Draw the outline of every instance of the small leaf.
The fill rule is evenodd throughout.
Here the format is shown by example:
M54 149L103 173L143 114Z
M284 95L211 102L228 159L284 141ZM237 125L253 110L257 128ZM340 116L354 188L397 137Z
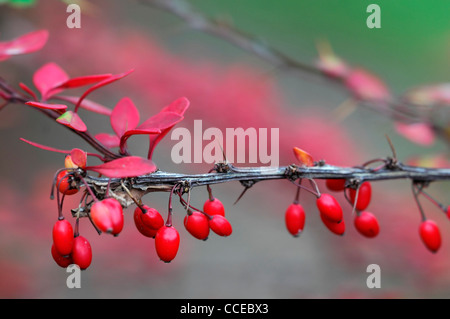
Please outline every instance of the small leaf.
M75 111L77 111L82 101L91 93L99 88L114 82L121 79L129 74L134 71L133 69L126 72L120 74L114 75L111 76L94 85L87 90L80 98L77 103L75 107Z
M95 134L95 138L102 144L106 147L109 148L119 147L120 143L120 138L116 135L109 134L105 133L100 133L96 135Z
M86 110L100 114L104 115L109 116L112 114L112 110L98 103L92 101L88 99L84 99L80 105L80 107ZM80 97L71 96L62 95L58 96L54 96L53 99L58 99L69 102L75 105L78 101Z
M50 92L51 90L53 95L59 93L63 89L54 90L55 87L62 84L67 81L69 77L63 69L59 67L56 63L51 62L46 64L36 71L33 76L33 82L34 84L41 94L43 101L47 100L50 96Z
M95 83L111 77L112 74L102 74L100 75L92 75L73 78L70 79L58 86L54 88L56 89L58 88L67 89L76 88L87 85Z
M140 117L138 110L130 98L126 97L120 100L116 105L112 112L110 119L112 128L119 138L123 136L126 131L132 130L136 128L139 123Z
M86 132L87 128L85 124L78 115L78 114L72 111L67 111L62 115L58 118L55 120L59 123L67 126L77 131L82 132Z
M23 90L31 96L34 100L38 100L36 94L25 84L21 82L20 81L19 85Z
M296 158L303 166L309 166L307 167L314 166L314 161L311 155L305 151L296 147L295 146L293 150Z
M122 178L133 177L142 175L149 174L157 170L156 165L150 160L145 159L141 157L133 156L127 156L111 161L105 163L97 166L86 167L86 170L90 170L101 174L107 177L114 178Z
M29 101L25 103L25 104L39 108L45 109L62 110L68 109L67 108L67 106L62 104L53 104L36 102L32 101Z
M148 134L149 135L156 134L160 134L161 132L161 130L153 128L149 128L151 129L136 129L125 132L120 139L120 148L123 149L128 139L129 138L133 135L144 135Z
M429 125L425 123L416 123L408 124L397 122L395 126L396 131L401 135L414 143L426 146L429 146L433 144L435 140L435 133Z
M180 115L184 115L185 112L188 108L190 104L189 100L187 98L183 97L181 97L162 109L161 112L171 112L176 113Z
M72 162L79 167L84 167L86 166L87 154L86 152L80 149L76 148L75 148L71 150L70 154Z
M358 68L352 70L345 79L345 83L349 90L359 99L371 101L387 101L391 96L389 91L387 87L383 81L373 74L363 69Z
M37 30L39 31L34 31L21 36L13 40L6 42L0 42L0 57L4 57L2 58L5 59L10 56L29 53L37 51L41 49L46 43L48 39L49 34L47 30Z
M49 151L61 153L68 154L72 151L68 150L63 150L54 148L30 141L23 138L21 138L19 139L35 147Z

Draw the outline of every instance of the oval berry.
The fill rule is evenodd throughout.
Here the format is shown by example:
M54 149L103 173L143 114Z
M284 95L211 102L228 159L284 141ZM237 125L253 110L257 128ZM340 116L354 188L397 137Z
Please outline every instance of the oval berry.
M71 175L67 175L67 171L62 171L58 174L57 178L57 182L58 190L62 193L66 195L72 195L77 193L78 192L78 188L72 187L72 181L73 177Z
M371 200L371 183L366 181L361 184L359 188L357 201L356 205L356 209L360 211L362 211L366 209L369 205ZM356 189L349 188L349 195L351 203L354 204L357 191Z
M208 218L204 214L197 211L195 211L186 215L184 219L184 225L187 231L193 236L198 239L202 240L206 240L209 236L210 228Z
M159 229L156 234L155 239L155 246L157 254L161 260L167 263L171 262L177 254L179 248L180 238L178 231L172 226L167 226L165 225Z
M302 231L304 227L305 221L305 213L303 208L300 204L296 203L292 203L288 208L285 213L285 221L286 227L289 233L293 235L295 237L299 236Z
M228 220L224 217L221 215L214 215L209 221L209 225L210 227L217 235L225 237L231 235L232 231L232 227Z
M203 211L209 215L218 215L225 216L225 211L224 206L221 201L216 198L215 197L212 201L208 199L204 204L203 209Z
M157 232L158 231L154 229L149 227L142 222L141 217L143 215L142 211L138 208L139 209L135 209L134 214L134 219L135 225L138 231L143 235L147 237L154 238L155 238Z
M108 204L103 201L96 201L92 206L90 210L90 214L93 222L97 228L103 232L110 233L113 231L113 224L111 218L110 208Z
M51 250L51 254L54 260L59 266L63 268L67 268L69 265L73 264L72 256L70 255L64 256L59 253L56 248L54 244L52 244Z
M343 218L339 223L330 221L330 220L321 213L320 216L323 223L331 232L337 235L343 236L345 232L346 227L345 226L345 222Z
M341 207L339 203L332 195L324 193L321 194L321 195L316 201L317 206L321 214L332 222L339 223L343 218L343 212Z
M134 211L138 210L141 214L140 218L143 224L150 228L157 230L163 226L164 224L164 220L160 213L157 210L146 205L143 205L143 207L146 211L146 213L142 213L142 211L138 206Z
M90 265L92 261L92 250L89 242L82 236L77 236L74 240L72 255L73 263L78 265L82 270L87 269Z
M59 219L54 225L52 232L53 243L56 250L60 255L65 256L69 255L72 251L73 244L74 238L74 234L72 226L66 219Z
M422 240L425 245L429 250L433 252L437 252L441 245L441 236L440 231L437 225L434 221L430 220L426 220L421 223L421 224L419 228L419 233Z
M342 191L346 188L345 187L346 179L327 179L326 182L326 186L329 190L337 192Z
M364 211L355 217L354 223L355 227L358 231L358 232L367 237L372 238L377 236L379 232L379 224L377 218L371 213L367 211Z
M121 205L116 199L112 198L108 198L101 201L108 207L110 214L110 218L112 226L112 230L111 233L115 236L116 236L122 231L124 224L124 220L123 209Z

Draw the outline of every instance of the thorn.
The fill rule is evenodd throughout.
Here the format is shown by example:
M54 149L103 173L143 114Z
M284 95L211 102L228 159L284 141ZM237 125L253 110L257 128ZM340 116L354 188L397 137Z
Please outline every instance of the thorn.
M241 193L237 199L233 204L234 205L242 198L245 193L250 187L245 187L245 188L242 193Z

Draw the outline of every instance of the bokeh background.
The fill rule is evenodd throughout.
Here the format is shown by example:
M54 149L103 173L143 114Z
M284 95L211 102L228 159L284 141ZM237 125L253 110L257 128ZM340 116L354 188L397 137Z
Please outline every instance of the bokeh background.
M36 149L20 141L20 137L58 148L80 147L92 151L82 140L34 110L18 105L9 105L0 114L0 201L0 298L443 298L450 296L450 225L447 217L434 206L423 200L428 216L441 226L443 245L438 254L427 252L418 235L420 216L413 199L409 181L373 182L373 198L370 209L379 218L381 233L374 239L363 238L352 226L351 208L340 194L348 229L344 237L333 235L322 225L312 196L302 192L301 199L307 211L305 231L298 239L290 236L284 227L284 213L296 193L294 187L286 181L273 181L256 184L237 204L232 205L242 190L238 182L214 186L213 193L225 204L227 215L233 226L233 235L225 239L212 234L206 242L195 240L183 228L181 207L175 206L175 223L181 234L181 245L177 258L169 264L158 261L152 240L139 235L133 223L131 208L126 211L125 229L119 237L98 236L87 220L81 220L81 232L91 243L94 255L91 267L82 273L81 289L67 289L66 284L67 272L55 264L50 254L52 226L57 216L56 203L48 198L54 172L63 165L63 155ZM118 73L136 68L130 76L94 93L90 98L111 108L124 96L130 97L138 107L143 119L179 97L186 96L192 103L181 126L192 129L194 119L202 119L204 127L231 127L280 128L280 165L294 163L292 147L297 146L332 164L352 166L373 158L391 155L384 134L391 136L400 159L405 161L414 156L431 156L447 153L447 146L439 140L427 147L414 144L396 133L390 119L362 107L341 122L333 119L333 110L349 97L349 92L288 70L282 70L220 39L190 29L178 18L135 1L86 1L81 3L82 12L81 29L67 29L66 3L54 0L37 0L30 6L0 5L0 38L5 41L37 29L47 29L51 33L47 45L37 53L14 57L0 64L0 75L16 88L21 81L33 88L32 75L42 64L56 61L71 77L101 73ZM204 1L185 1L205 16L220 19L301 62L313 65L317 57L316 41L326 39L337 54L354 65L359 65L379 74L396 96L417 85L449 81L450 27L448 0L434 0L432 5L420 0L384 1L285 1L254 0ZM170 159L170 149L176 143L168 135L156 150L154 160L165 171L199 173L209 170L208 165L186 164L174 165ZM112 132L108 118L81 110L81 115L93 133ZM381 6L382 29L368 29L366 7L373 2ZM366 267L373 262L381 266L381 289L368 289ZM147 203L165 213L168 194L151 194L144 198ZM430 192L448 205L449 183L431 185ZM147 140L136 136L130 143L132 153L146 156ZM200 207L207 197L206 189L195 189L191 198ZM65 215L77 204L77 195L65 201Z

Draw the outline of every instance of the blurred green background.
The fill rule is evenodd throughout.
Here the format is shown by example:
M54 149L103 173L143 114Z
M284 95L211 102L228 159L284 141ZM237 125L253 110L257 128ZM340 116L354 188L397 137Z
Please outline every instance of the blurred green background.
M295 191L276 182L256 186L235 207L233 203L241 191L237 184L216 186L216 190L229 211L234 230L233 236L225 239L214 237L203 243L196 242L183 231L181 255L170 265L162 264L153 253L151 242L134 237L131 213L128 217L129 226L118 239L99 237L89 229L94 248L93 266L82 274L82 290L69 290L65 285L66 273L55 265L49 253L51 219L39 217L46 211L25 209L19 204L25 199L36 200L36 183L47 190L52 172L61 166L61 158L18 142L20 136L56 147L77 147L81 140L58 127L50 125L30 110L9 107L2 111L0 118L1 130L0 144L3 150L0 171L4 189L8 184L18 200L10 202L11 211L1 210L0 217L6 221L0 229L2 235L0 292L2 297L61 298L318 298L448 297L450 278L446 270L450 257L447 220L442 215L435 218L442 224L444 246L438 255L427 254L417 237L418 214L410 196L410 186L402 181L377 184L374 189L385 197L375 196L384 233L372 241L351 234L340 239L326 232L318 219L308 218L305 233L295 240L285 234L283 214ZM329 41L335 53L352 64L363 66L379 75L397 96L413 86L449 81L450 59L450 3L446 0L423 1L418 0L376 1L349 0L343 1L196 0L186 2L206 16L224 21L297 60L313 65L317 55L316 43L320 38ZM224 69L236 65L248 66L263 79L273 81L291 117L300 117L311 109L318 109L327 114L349 96L344 90L283 70L274 70L272 65L221 40L188 28L182 21L172 15L134 1L82 1L82 30L68 30L61 22L66 18L65 4L55 0L39 0L29 7L0 6L0 35L2 42L38 28L48 28L51 34L58 34L64 45L52 42L43 52L10 59L0 64L0 74L14 84L24 80L29 85L33 72L51 56L69 70L72 76L89 74L91 55L102 56L106 64L114 65L117 52L106 46L104 52L91 51L95 43L117 42L124 29L135 29L153 39L167 53L194 65L206 62ZM401 160L410 156L447 152L447 146L441 142L427 148L416 145L395 134L390 120L367 109L359 109L339 125L348 132L361 159L390 155L384 136L390 134ZM368 289L366 268L369 263L379 263L382 269L382 289ZM381 29L367 29L367 5L375 3L381 7ZM164 164L166 170L184 170L166 160L171 142L167 142L156 155L155 162ZM117 85L99 97L111 107L124 94ZM103 131L109 130L109 123L94 115L88 122ZM448 184L442 183L433 188L439 198L448 201ZM160 208L165 208L166 194L152 194L151 201ZM144 105L144 87L126 93ZM31 219L39 228L28 225L28 229L37 232L17 231L23 222L20 218ZM112 34L110 40L95 31L96 24L105 26ZM90 40L79 44L78 35L91 33ZM19 219L8 228L9 213ZM314 211L314 202L305 200L305 205ZM340 155L354 164L349 153ZM202 193L195 201L200 204L206 194ZM403 206L405 211L396 215L395 209ZM212 118L210 124L220 123L220 118ZM406 252L402 249L411 246L418 249ZM436 209L426 205L433 217ZM70 43L81 51L72 52ZM43 175L48 180L38 184ZM146 153L138 145L136 151ZM45 207L57 207L52 202Z

